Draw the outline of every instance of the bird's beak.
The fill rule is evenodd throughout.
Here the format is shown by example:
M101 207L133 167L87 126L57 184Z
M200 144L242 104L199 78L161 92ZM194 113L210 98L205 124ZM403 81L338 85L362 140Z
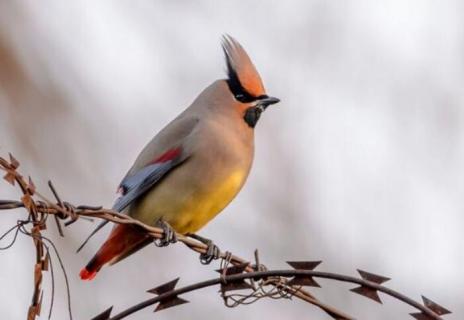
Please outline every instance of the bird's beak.
M270 105L275 104L281 101L280 100L280 99L274 97L264 96L263 98L259 99L258 105L265 109Z

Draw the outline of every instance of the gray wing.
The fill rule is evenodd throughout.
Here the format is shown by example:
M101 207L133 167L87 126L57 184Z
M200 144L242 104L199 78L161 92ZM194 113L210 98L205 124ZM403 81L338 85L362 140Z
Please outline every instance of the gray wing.
M133 202L140 197L157 184L157 182L170 171L184 161L189 157L182 157L180 152L177 156L172 159L161 162L154 163L142 168L133 174L125 177L119 186L122 190L122 194L115 202L112 209L119 212L123 210ZM92 233L91 233L77 250L78 253L86 244L94 234L95 234L109 222L107 220L100 223Z
M143 168L134 174L125 178L120 185L124 193L115 202L112 208L114 210L120 212L135 200L145 193L152 187L168 172L176 165L175 159L164 162L152 164Z

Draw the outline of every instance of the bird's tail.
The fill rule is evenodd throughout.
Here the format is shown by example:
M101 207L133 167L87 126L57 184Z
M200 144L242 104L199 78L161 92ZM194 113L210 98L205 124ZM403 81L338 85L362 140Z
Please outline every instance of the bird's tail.
M80 278L83 280L91 280L95 277L97 273L105 264L109 263L113 264L121 260L144 246L150 242L150 238L142 232L135 228L137 227L121 224L114 227L108 238L99 250L86 266L80 272Z

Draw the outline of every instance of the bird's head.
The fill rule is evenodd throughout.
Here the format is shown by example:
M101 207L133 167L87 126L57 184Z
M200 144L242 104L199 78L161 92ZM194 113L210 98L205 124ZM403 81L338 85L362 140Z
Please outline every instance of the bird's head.
M266 93L260 76L248 55L241 45L235 39L227 35L223 37L222 46L225 54L228 78L226 80L231 94L236 100L244 106L243 120L252 128L254 128L259 119L261 114L265 111L268 106L279 102L279 98L269 97Z

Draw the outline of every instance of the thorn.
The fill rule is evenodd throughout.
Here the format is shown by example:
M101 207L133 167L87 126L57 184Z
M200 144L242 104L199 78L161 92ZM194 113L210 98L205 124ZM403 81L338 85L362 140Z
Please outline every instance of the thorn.
M15 184L15 175L13 173L9 172L5 175L4 175L3 179L4 179L9 183L14 186Z
M290 280L287 284L291 286L295 285L300 286L306 286L317 287L321 287L313 278L312 276L296 276Z
M30 195L29 194L25 194L21 199L21 200L23 203L25 207L28 211L30 211L32 207L33 201Z
M382 302L377 292L377 290L363 286L359 286L361 287L357 287L349 290L355 293L359 294L375 301L381 304L382 304Z
M315 269L318 265L322 263L322 261L287 261L287 262L290 266L296 270L308 270L310 271ZM295 277L291 279L288 283L288 285L313 286L311 287L322 287L310 276L295 276Z
M244 263L237 265L232 266L225 269L220 269L214 270L219 273L227 276L230 275L239 274L243 273L248 266L249 266L249 262L244 262Z
M358 272L362 278L362 279L379 284L381 284L387 281L391 280L392 279L382 276L371 273L358 269L357 270Z
M225 282L221 283L221 290L223 293L229 291L247 289L252 289L253 287L252 285L248 283L243 279L242 280L230 281ZM221 274L221 276L227 276L244 273L245 269L251 264L249 262L245 262L238 265L235 265L224 269L220 269L214 270L217 272Z
M418 320L434 320L431 317L421 312L422 313L410 313L410 315L414 318Z
M30 176L28 178L28 189L32 196L33 194L34 196L36 189L36 187L32 180Z
M10 164L13 169L17 169L18 168L20 164L18 160L14 158L12 154L10 153L9 152Z
M90 320L108 320L110 317L112 310L113 306L111 306L111 307L107 309L100 314Z
M250 284L244 280L239 280L235 281L227 281L227 283L221 283L221 291L224 293L230 291L246 289L254 289L254 287Z
M176 278L176 279L149 290L146 291L149 293L160 295L174 289L176 285L179 280L179 278Z
M335 313L330 310L324 310L326 313L334 319L337 320L353 320L352 318L343 316L343 315L338 314L340 313Z
M186 300L178 297L179 296L175 296L173 297L165 300L161 300L160 302L155 309L154 312L156 312L169 308L179 305L184 304L190 302Z
M58 232L61 237L64 237L64 233L62 228L61 223L57 215L54 215L55 224L56 224Z
M287 265L288 264L292 267L297 270L314 270L318 265L322 263L322 261L287 261Z
M259 270L260 264L259 253L258 249L255 249L254 253L255 261L256 269Z
M452 312L448 310L429 299L424 296L422 296L422 299L424 303L425 307L426 307L431 310L435 313L439 315L451 314L450 313Z

